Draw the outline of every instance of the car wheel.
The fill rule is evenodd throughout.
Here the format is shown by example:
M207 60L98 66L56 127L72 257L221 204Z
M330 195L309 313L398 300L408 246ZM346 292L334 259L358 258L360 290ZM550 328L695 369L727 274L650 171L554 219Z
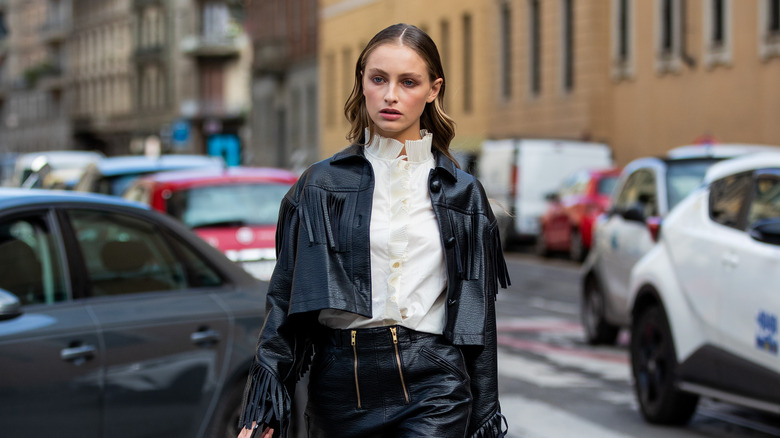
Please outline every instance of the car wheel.
M215 412L208 432L206 437L213 438L236 438L239 433L238 423L240 418L243 399L244 386L237 382L220 400Z
M582 262L585 258L586 252L580 231L577 229L572 229L570 239L570 244L569 255L571 260L578 262Z
M630 349L635 392L644 418L650 423L679 425L687 423L694 413L698 400L698 396L680 391L676 387L676 376L677 362L671 332L664 310L659 306L653 306L646 309L637 317L632 326Z
M619 332L619 327L613 325L607 322L604 317L605 301L603 292L600 288L597 280L594 275L589 275L586 281L581 303L581 320L584 328L586 340L590 345L607 344L611 345L615 343Z

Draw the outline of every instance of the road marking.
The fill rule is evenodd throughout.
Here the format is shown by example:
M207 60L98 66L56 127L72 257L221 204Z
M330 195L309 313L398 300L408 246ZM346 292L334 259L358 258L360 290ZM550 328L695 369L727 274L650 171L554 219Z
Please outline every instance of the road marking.
M501 398L501 407L509 425L508 438L556 438L573 436L572 431L576 431L576 438L629 438L631 436L617 433L564 411L554 406L515 395L509 395Z

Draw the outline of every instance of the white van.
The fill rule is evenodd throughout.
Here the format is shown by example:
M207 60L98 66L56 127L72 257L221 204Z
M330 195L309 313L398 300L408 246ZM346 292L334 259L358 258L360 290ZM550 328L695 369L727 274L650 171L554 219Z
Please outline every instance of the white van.
M546 209L546 196L557 190L564 179L569 175L579 170L595 168L607 168L613 166L611 149L605 144L601 143L543 139L501 139L483 141L480 157L478 161L478 177L486 191L500 224L502 239L534 239L539 230L539 219Z

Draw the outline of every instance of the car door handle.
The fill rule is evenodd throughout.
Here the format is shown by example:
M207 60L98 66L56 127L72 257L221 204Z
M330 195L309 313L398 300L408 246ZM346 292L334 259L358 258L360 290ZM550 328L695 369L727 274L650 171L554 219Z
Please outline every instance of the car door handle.
M221 336L219 331L214 330L205 329L194 332L190 335L191 342L197 345L210 344L217 342L221 340Z
M82 345L75 347L66 348L61 350L61 359L72 362L82 362L86 360L94 357L96 349L93 345L87 345Z

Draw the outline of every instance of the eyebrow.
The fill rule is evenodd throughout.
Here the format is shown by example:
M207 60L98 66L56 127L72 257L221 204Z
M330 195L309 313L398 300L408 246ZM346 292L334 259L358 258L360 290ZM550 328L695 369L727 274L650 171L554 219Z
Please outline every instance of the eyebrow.
M378 74L386 76L390 76L387 72L381 69L375 67L368 69L367 74L369 75ZM414 79L421 80L425 77L417 73L413 73L409 72L410 73L402 73L398 76L405 77L410 77Z

